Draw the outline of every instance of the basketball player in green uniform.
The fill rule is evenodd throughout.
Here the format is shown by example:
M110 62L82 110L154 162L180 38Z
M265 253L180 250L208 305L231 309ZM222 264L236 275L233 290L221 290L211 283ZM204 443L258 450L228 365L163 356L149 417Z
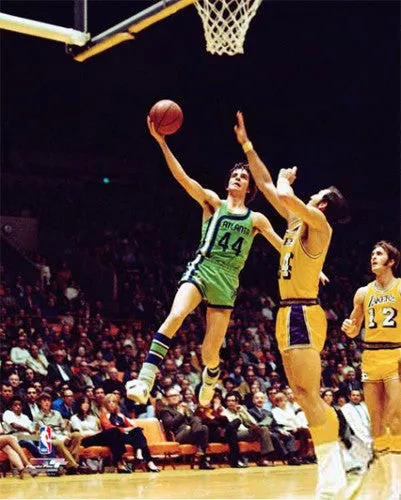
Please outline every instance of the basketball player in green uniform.
M318 480L316 490L316 499L339 499L346 491L347 483L338 436L338 421L335 411L320 398L321 365L320 354L325 342L327 326L326 318L318 299L319 278L331 240L333 224L347 218L347 205L341 193L333 186L323 189L311 197L310 201L306 204L295 195L292 185L297 175L297 167L281 169L276 187L273 182L270 173L255 151L247 135L242 112L237 112L237 124L234 128L238 141L247 157L250 169L258 187L267 199L286 220L288 225L280 251L279 286L281 302L276 321L276 337L289 383L308 420L318 462Z
M152 122L148 116L148 126L151 134L159 145L173 176L189 195L199 203L203 210L203 218L201 242L194 260L189 263L183 275L169 315L154 336L148 355L140 371L138 379L126 382L127 398L142 403L147 401L159 367L168 351L172 338L181 326L185 318L205 299L207 305L206 322L206 330L202 348L202 357L205 367L202 376L202 383L198 398L201 405L206 406L210 403L219 377L219 352L228 327L239 284L239 275L246 261L255 235L261 233L278 251L282 241L275 232L267 218L261 213L251 211L245 204L246 197L252 194L252 179L246 164L238 164L231 170L227 188L227 197L224 201L214 192L201 186L197 181L188 176L168 146L164 136L157 133Z

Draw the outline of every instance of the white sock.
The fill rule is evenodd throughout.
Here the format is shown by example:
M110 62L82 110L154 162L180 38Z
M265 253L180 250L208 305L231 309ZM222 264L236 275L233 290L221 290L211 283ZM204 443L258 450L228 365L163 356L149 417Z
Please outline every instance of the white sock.
M156 375L156 374L159 369L158 367L150 363L149 363L144 362L139 374L138 379L142 382L146 384L150 391L152 389Z
M390 484L389 484L391 499L399 499L401 492L401 455L399 454L390 452L388 453L386 462L388 467L389 473Z
M316 491L318 499L320 494L327 493L335 495L337 493L346 486L346 475L339 442L335 441L335 442L324 443L315 446L315 453L317 458L318 468L318 478Z

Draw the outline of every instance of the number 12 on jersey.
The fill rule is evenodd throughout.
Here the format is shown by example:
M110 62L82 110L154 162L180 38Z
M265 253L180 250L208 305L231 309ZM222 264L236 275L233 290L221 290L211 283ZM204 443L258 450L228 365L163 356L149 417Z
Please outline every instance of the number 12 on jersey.
M383 320L381 326L385 328L396 328L397 326L395 319L397 315L397 310L392 307L384 307L380 310L382 311ZM369 325L368 325L370 329L374 329L378 327L375 316L375 309L372 307L368 309L369 319Z

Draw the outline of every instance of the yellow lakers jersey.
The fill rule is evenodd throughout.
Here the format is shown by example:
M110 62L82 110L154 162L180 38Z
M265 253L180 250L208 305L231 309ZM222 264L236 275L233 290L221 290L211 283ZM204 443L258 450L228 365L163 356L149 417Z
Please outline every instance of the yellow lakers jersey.
M279 285L280 296L282 300L293 298L317 298L319 286L319 276L322 269L327 252L327 247L324 252L317 255L311 255L304 247L301 238L301 233L302 221L298 219L286 230L280 252Z
M374 282L368 284L364 302L365 335L364 342L390 342L401 343L401 295L399 289L401 282L401 277L394 280L393 284L386 290L381 290L377 289Z

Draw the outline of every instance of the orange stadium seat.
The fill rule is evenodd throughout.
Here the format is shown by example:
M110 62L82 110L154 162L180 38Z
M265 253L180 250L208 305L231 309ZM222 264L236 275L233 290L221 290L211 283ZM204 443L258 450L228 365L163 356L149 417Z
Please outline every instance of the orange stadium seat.
M153 457L161 456L175 469L174 464L172 460L173 456L178 456L180 453L180 446L178 442L172 441L168 441L161 423L157 418L144 418L135 420L136 424L143 429L143 432L147 440L150 451ZM165 466L163 462L163 470Z

